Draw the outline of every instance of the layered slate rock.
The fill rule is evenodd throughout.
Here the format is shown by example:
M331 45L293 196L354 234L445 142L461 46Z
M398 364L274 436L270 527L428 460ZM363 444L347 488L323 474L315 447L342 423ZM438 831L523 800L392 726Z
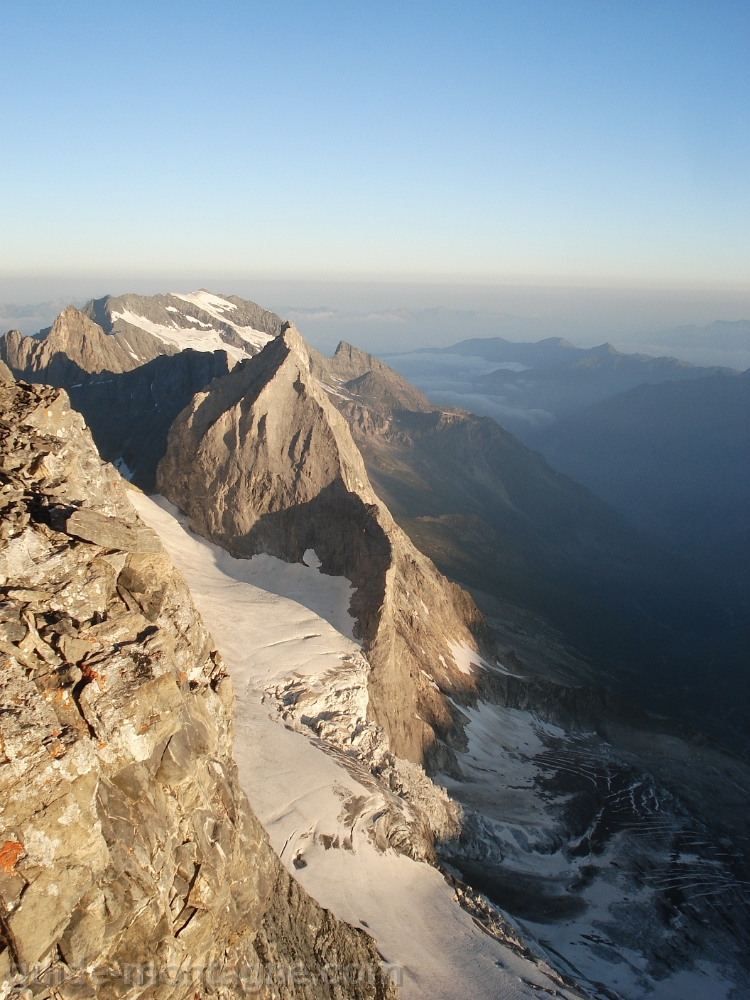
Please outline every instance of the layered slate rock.
M242 558L264 551L289 561L301 561L306 550L314 548L324 573L346 576L357 588L350 608L372 669L369 681L370 713L385 730L394 754L433 768L452 768L452 747L461 747L460 714L454 703L473 692L475 672L468 661L479 662L475 634L481 634L483 623L469 596L438 573L430 560L416 550L372 490L364 465L347 425L310 370L308 349L293 326L287 323L280 336L251 361L244 362L193 399L171 428L166 455L157 471L157 489L190 515L192 528Z
M232 688L208 632L156 535L138 520L115 469L101 463L84 424L61 389L5 382L0 392L0 987L40 997L189 997L223 989L226 996L242 994L238 976L262 997L287 995L291 966L307 997L337 997L336 969L360 970L348 979L347 997L390 997L371 939L325 912L298 887L277 858L240 788L232 756Z
M25 337L17 331L10 331L0 338L0 356L16 376L32 382L42 382L69 387L87 373L111 372L116 373L129 371L162 354L174 354L176 348L159 340L143 330L131 330L109 335L86 315L72 306L68 306L57 318L51 328L41 337Z

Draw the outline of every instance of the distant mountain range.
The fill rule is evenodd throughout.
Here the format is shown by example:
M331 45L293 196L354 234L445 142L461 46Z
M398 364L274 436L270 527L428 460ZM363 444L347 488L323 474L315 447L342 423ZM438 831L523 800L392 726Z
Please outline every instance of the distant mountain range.
M533 343L520 343L495 337L469 339L444 348L432 348L386 357L393 368L424 391L434 403L460 406L480 415L492 417L530 444L536 428L547 426L563 415L640 384L700 378L722 371L728 375L738 374L733 368L703 367L671 357L621 353L610 343L591 348L578 348L562 338L551 338Z
M251 769L283 732L285 753L255 775L280 835L281 857L302 882L316 872L330 888L333 870L346 889L348 912L368 926L353 907L386 872L381 862L443 865L428 874L448 902L485 930L478 953L489 996L517 990L515 971L532 969L533 987L558 996L647 996L654 982L701 992L705 962L714 962L733 985L747 981L748 769L703 732L746 752L750 718L741 603L722 581L638 529L609 503L562 472L492 419L432 401L381 360L342 341L331 358L309 349L294 327L252 303L203 291L184 295L107 298L65 309L39 338L8 332L0 341L3 423L3 594L22 606L3 622L4 652L41 671L34 682L53 699L56 646L88 659L94 651L76 639L81 623L62 626L80 592L100 602L92 623L146 684L156 683L166 646L146 660L119 646L124 615L138 642L149 643L175 593L159 574L165 558L156 540L89 509L86 495L68 505L60 473L76 430L108 491L122 503L126 484L94 454L88 431L60 392L13 383L9 377L64 386L87 421L100 453L137 486L163 494L157 504L137 495L137 508L181 560L221 639L216 651L199 635L192 651L221 672L188 742L158 746L158 770L143 762L110 788L141 801L147 775L184 782L193 746L212 725L208 705L233 702L222 661L236 679L238 740ZM674 455L691 489L690 454L701 456L709 480L725 446L743 463L743 397L720 409L747 377L720 373L637 387L594 404L600 407L646 390L658 393L618 442L628 406L601 427L614 464L629 440L662 420L666 439L654 462L667 484ZM628 378L652 364L600 348L581 356L563 340L542 345L551 363L514 374L577 369L572 380ZM60 591L59 559L78 559L87 538L104 588L83 575ZM305 578L271 631L274 586ZM660 393L686 388L704 392L667 407ZM434 907L417 900L416 911L434 941ZM323 628L329 627L345 642L321 658ZM192 861L185 874L216 900L215 892ZM194 697L196 673L176 674L186 699ZM310 580L320 591L321 618L310 618ZM639 992L621 993L623 970L638 976ZM175 634L181 643L194 624L180 610ZM282 788L290 771L312 797ZM279 901L292 898L288 880L272 891ZM110 689L85 677L92 698ZM723 499L744 479L721 481ZM538 975L537 945L552 979ZM21 559L28 570L22 588L14 578ZM381 895L374 912L393 922ZM168 715L151 713L139 733ZM44 611L34 618L28 603L42 600ZM45 495L32 503L26 481ZM667 376L676 369L669 359L658 360ZM488 962L498 943L504 960Z
M745 370L750 366L750 320L726 321L719 320L706 326L691 325L678 327L658 332L650 338L642 338L643 342L641 348L649 353L676 352L684 359L700 365L725 365L736 369Z

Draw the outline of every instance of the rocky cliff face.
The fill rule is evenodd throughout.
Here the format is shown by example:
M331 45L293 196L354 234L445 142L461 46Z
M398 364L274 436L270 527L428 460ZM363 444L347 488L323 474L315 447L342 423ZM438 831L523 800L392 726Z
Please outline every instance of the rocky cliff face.
M233 697L230 682L186 588L154 534L138 520L114 468L102 464L83 422L62 390L7 382L0 384L0 934L0 993L30 988L36 997L139 996L179 998L212 991L232 995L250 987L263 996L292 996L291 975L310 997L340 996L343 974L348 997L387 997L393 988L383 980L372 940L320 909L294 882L278 860L240 788L231 754Z
M347 576L357 589L350 606L371 667L369 690L371 716L386 730L394 754L431 767L453 768L453 747L461 746L460 713L454 704L474 691L475 633L481 633L482 620L467 594L443 578L428 559L416 550L375 495L347 425L311 373L309 352L293 326L287 324L281 335L250 362L243 363L193 399L170 430L167 452L157 471L157 489L190 515L192 528L241 557L263 552L299 562L307 549L314 549L325 573Z
M228 373L230 367L228 355L224 351L208 352L186 349L175 355L159 357L131 371L117 374L105 373L88 377L68 388L71 403L84 417L103 459L116 465L123 475L145 492L154 493L156 468L166 450L168 430L178 414L190 401L195 393L205 388L215 378Z
M68 306L59 316L43 338L25 337L16 331L10 331L0 338L0 355L15 375L33 381L68 386L75 383L82 374L106 371L115 373L129 371L162 354L175 354L176 348L162 342L145 331L135 330L108 335L86 315L72 306Z

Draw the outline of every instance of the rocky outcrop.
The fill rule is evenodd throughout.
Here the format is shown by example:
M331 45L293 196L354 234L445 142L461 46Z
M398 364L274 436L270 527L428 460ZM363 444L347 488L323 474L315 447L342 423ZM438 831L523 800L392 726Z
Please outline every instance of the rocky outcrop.
M32 989L26 996L179 998L208 993L290 996L300 983L307 998L340 996L361 997L390 997L393 988L383 979L373 941L314 904L283 868L239 786L232 756L232 689L210 637L156 535L140 522L114 469L101 463L83 421L62 390L7 382L0 384L0 923L0 993Z
M193 529L244 558L263 551L290 561L301 561L306 549L314 549L325 573L346 576L357 588L350 607L371 668L369 683L370 714L386 730L394 754L431 767L451 769L453 748L461 746L460 715L455 702L472 694L475 673L470 661L479 662L475 634L481 634L482 620L468 595L439 574L431 562L414 548L374 492L347 425L311 372L309 351L293 326L287 323L281 335L250 362L244 362L195 398L176 420L170 432L167 453L157 471L157 489L190 515Z
M83 313L69 305L58 317L44 337L25 337L17 331L10 331L0 338L0 356L17 377L25 378L32 382L44 382L56 385L70 385L76 382L82 374L106 371L115 373L128 371L162 354L175 353L176 348L166 344L144 331L132 331L110 335Z

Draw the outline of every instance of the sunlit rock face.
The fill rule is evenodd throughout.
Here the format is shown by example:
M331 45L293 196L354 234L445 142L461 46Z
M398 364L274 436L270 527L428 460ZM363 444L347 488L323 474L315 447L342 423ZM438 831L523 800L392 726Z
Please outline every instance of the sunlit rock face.
M446 694L460 698L473 691L477 643L483 625L470 597L439 574L431 561L416 550L372 490L362 459L345 421L311 373L308 349L290 323L254 360L242 363L195 398L171 426L167 453L157 472L157 489L190 515L192 528L240 557L262 552L299 562L307 549L315 549L325 573L345 576L357 587L351 606L372 670L369 686L371 713L387 732L393 753L413 761L453 771L454 749L462 744L457 710Z
M267 997L276 987L263 976L271 963L352 964L372 972L350 984L351 996L388 997L372 940L321 909L293 880L280 863L238 783L232 752L233 689L211 638L157 536L137 518L118 472L101 462L86 427L63 390L4 381L0 386L0 978L4 989L41 989L53 982L61 995L184 997L204 990L206 969L232 986L240 972ZM333 997L334 987L319 977L307 984L311 996Z
M17 376L36 382L41 381L59 385L72 384L83 375L104 372L119 373L131 370L163 353L174 353L174 348L164 344L144 331L132 331L108 336L102 328L83 312L70 305L58 317L43 337L25 337L17 331L10 331L0 338L0 355Z

